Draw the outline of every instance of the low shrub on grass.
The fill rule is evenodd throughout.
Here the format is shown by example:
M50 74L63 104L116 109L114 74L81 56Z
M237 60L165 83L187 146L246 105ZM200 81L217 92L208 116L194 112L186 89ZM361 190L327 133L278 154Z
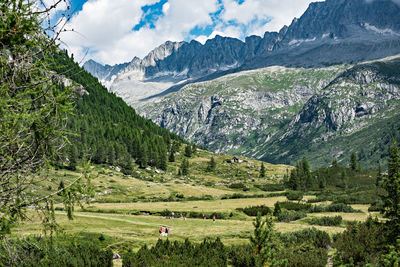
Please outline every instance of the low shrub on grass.
M337 250L337 254L335 258L335 264L342 266L349 264L354 264L357 266L365 266L368 262L372 266L384 266L379 264L382 254L386 253L387 239L387 234L394 234L385 232L385 226L377 221L373 220L372 218L368 218L366 222L361 223L353 222L348 224L346 230L338 236L334 246Z
M312 206L309 210L310 213L331 212L336 212L353 213L357 213L361 211L353 209L351 206L341 203L337 203L339 204L332 203L334 204L326 205L316 205Z
M310 245L306 244L302 244L301 246L290 246L286 247L279 252L279 257L287 260L287 266L302 266L306 267L310 266L317 267L325 267L328 259L328 253L327 249L321 248L316 248Z
M246 244L248 245L244 245L232 246L229 251L229 257L231 261L231 265L237 267L249 267L256 266L254 254L254 252L250 245Z
M287 195L287 199L290 200L301 200L303 197L303 193L298 191L289 191Z
M264 216L268 214L271 214L272 212L270 208L264 205L259 205L261 206L252 206L244 208L237 208L236 210L240 211L244 213L249 216L257 216L258 211L262 216Z
M277 191L281 191L285 190L285 188L283 184L259 184L254 186L256 187L263 191L270 192Z
M336 216L332 217L328 216L323 216L325 217L318 217L312 218L307 222L312 225L329 226L337 226L341 225L342 221L342 217L340 216Z
M248 191L250 189L243 183L234 183L232 184L231 185L230 183L229 188L234 189L240 189L244 191Z
M282 209L298 211L302 210L305 211L309 210L311 208L311 204L299 203L287 201L283 202L279 202L280 208Z
M187 239L183 242L170 242L168 239L164 241L159 239L155 246L149 248L145 245L138 250L137 254L131 251L123 254L123 265L128 267L133 266L227 266L228 254L226 248L218 237L215 241L205 240L199 244L192 243Z
M310 244L315 247L318 248L328 248L328 246L330 246L332 242L330 237L328 233L324 231L320 230L317 229L313 227L314 228L308 228L298 231L288 233L280 234L278 236L281 241L285 244L291 244L300 245L304 243Z
M307 216L305 212L303 211L298 211L282 210L280 214L278 215L277 220L277 221L282 222L288 222L297 220L303 218Z

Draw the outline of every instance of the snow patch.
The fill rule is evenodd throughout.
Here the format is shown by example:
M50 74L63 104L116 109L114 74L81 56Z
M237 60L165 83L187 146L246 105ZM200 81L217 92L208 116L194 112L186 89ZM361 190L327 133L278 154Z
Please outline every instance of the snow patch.
M298 39L300 40L295 39L289 42L289 46L296 45L300 45L301 43L308 42L312 42L316 40L316 37L309 39Z
M385 28L387 29L381 29L367 23L364 24L365 29L370 30L368 31L373 31L380 34L384 34L391 35L400 36L400 34L396 32L391 29Z

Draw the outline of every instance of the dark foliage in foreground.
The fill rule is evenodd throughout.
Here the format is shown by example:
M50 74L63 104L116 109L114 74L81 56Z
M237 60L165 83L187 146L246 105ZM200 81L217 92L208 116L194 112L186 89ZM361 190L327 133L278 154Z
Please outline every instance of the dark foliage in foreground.
M103 249L105 241L107 242L103 236L86 235L83 237L75 237L66 235L64 236L50 238L33 236L21 239L14 238L12 239L3 239L0 246L0 266L16 266L20 267L25 266L52 266L56 267L61 266L112 266L113 252L109 249Z
M123 266L227 266L227 254L226 249L222 242L217 238L215 241L205 240L200 244L191 243L188 239L183 242L171 242L168 240L164 241L159 239L155 246L149 249L145 244L137 253L129 252L123 255Z
M353 263L358 266L363 266L368 263L373 264L379 264L383 254L386 254L386 247L388 244L387 239L389 234L385 229L384 225L370 218L366 222L360 223L355 222L349 223L345 231L341 234L338 237L334 244L338 252L335 259L338 264L349 264Z
M154 247L149 248L145 245L137 253L129 252L123 255L123 266L227 266L229 265L237 267L252 267L256 266L255 254L250 244L227 247L223 245L219 239L214 241L206 240L199 244L194 244L187 240L184 242L172 242L159 240ZM332 244L329 235L325 232L313 228L291 233L282 234L278 234L278 238L282 244L277 248L276 259L277 261L286 259L287 266L325 266L327 261L327 247Z

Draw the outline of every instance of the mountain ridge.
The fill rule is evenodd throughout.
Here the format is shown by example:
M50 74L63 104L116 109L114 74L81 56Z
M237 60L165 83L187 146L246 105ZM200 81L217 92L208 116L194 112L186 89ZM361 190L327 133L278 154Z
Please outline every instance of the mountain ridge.
M112 91L121 96L131 105L139 105L140 100L152 99L155 95L164 94L173 87L182 83L189 83L211 75L230 70L234 72L265 67L275 65L305 67L318 67L342 63L350 63L382 58L397 54L400 50L400 23L394 18L400 16L400 7L390 0L376 0L368 3L363 0L342 0L338 1L328 0L329 1L311 3L303 15L299 19L295 18L289 26L285 26L278 32L265 32L264 37L250 36L243 41L234 38L217 36L209 40L203 45L196 41L186 42L167 42L154 49L137 65L128 67L116 74L116 79L112 80L113 75L96 75L96 71L85 63L84 68L97 77ZM165 57L155 57L150 64L146 61L150 56L164 48Z
M270 67L231 74L211 81L186 85L178 92L166 96L152 103L139 108L138 112L175 133L212 151L241 155L274 163L294 164L305 155L317 167L329 165L334 158L345 163L352 150L359 152L361 161L366 166L376 166L380 158L385 158L387 146L400 130L399 116L400 90L400 56L354 65L340 65L322 68L300 68Z

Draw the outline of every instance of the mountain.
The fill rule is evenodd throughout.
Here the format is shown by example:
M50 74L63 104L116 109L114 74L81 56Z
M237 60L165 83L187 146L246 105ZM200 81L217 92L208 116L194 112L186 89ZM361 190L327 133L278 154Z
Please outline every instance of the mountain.
M84 68L89 72L100 79L110 90L120 96L129 104L135 106L143 105L143 100L154 99L172 91L177 91L185 84L202 80L213 79L224 74L276 65L291 67L319 67L342 63L351 63L382 58L400 53L400 6L390 0L377 0L373 1L357 0L328 0L324 2L311 3L305 13L299 19L295 18L289 26L285 26L278 32L266 32L263 38L256 36L250 36L243 41L233 38L217 36L213 39L209 40L203 45L196 41L175 43L167 42L155 49L143 59L134 58L130 63L113 66L100 66L91 61L84 64Z
M68 167L74 170L79 159L88 159L97 164L105 164L119 166L127 175L132 172L132 161L142 167L152 166L163 170L167 169L167 153L171 148L171 143L184 143L182 139L176 135L171 133L152 122L138 115L135 110L114 94L108 92L106 88L99 83L96 78L84 70L68 56L66 52L60 52L54 55L53 69L68 81L69 85L77 85L79 89L75 98L75 104L74 115L68 118L67 128L72 133L69 137L70 145L66 146L61 152L62 157L58 158L56 164L61 167ZM99 68L99 73L103 70Z
M387 148L393 137L399 137L400 129L400 57L396 57L357 65L338 65L321 68L302 68L270 67L231 74L214 80L187 85L177 92L140 108L140 112L158 124L204 147L216 152L236 154L264 160L269 162L294 164L300 158L307 156L315 167L330 165L334 157L346 164L352 151L358 152L363 166L375 166L379 160L387 154Z

